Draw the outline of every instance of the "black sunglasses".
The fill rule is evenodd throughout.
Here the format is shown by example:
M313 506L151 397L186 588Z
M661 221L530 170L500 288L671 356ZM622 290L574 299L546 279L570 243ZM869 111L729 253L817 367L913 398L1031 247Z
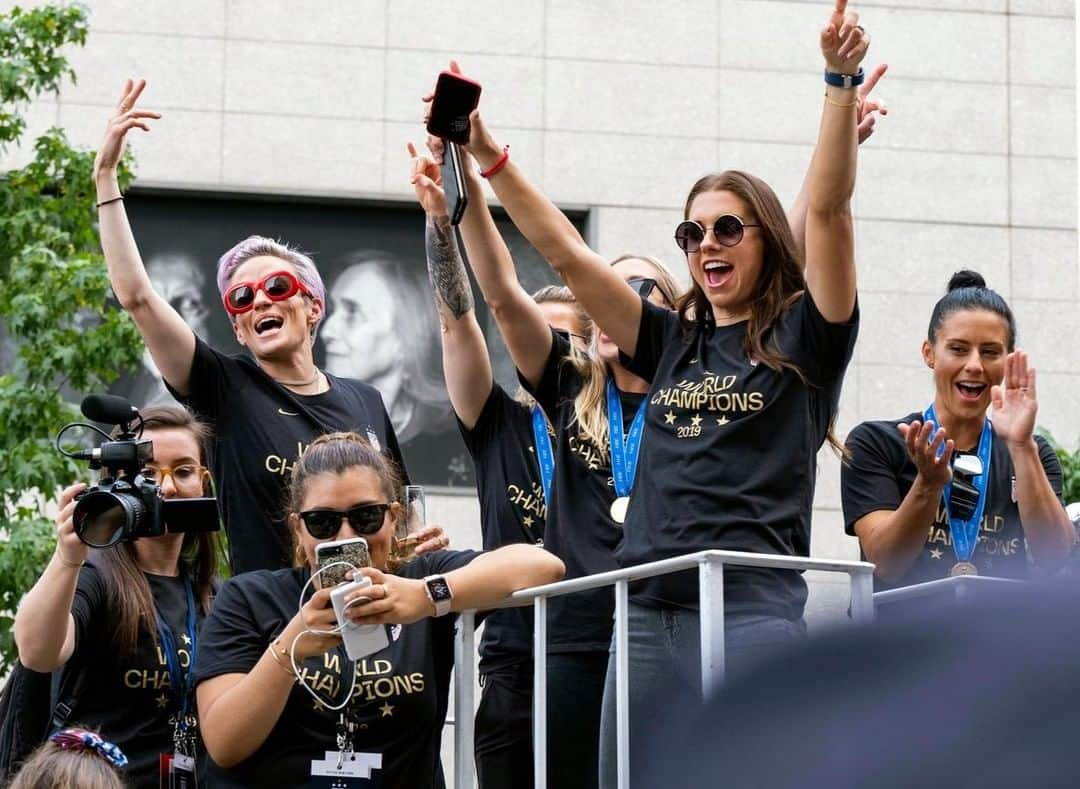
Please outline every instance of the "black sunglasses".
M732 247L737 245L742 241L745 227L761 227L760 224L744 222L741 218L733 214L724 214L716 219L712 228L715 239L721 246ZM686 253L697 252L704 240L707 232L706 227L699 222L692 220L685 220L676 227L674 238L679 247Z
M338 533L343 518L347 519L352 528L358 535L369 536L378 532L383 524L386 511L392 506L386 502L353 506L344 511L329 509L314 509L300 512L299 516L312 537L319 540L329 539Z
M633 277L625 281L643 299L648 299L653 290L657 288L658 284L655 279L642 277Z

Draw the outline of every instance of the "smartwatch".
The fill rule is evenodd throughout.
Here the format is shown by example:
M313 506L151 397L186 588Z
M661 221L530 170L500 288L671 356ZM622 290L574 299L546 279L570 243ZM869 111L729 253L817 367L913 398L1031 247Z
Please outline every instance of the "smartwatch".
M430 575L423 579L428 596L435 608L435 616L440 617L450 613L453 595L448 583L443 575Z
M863 69L860 67L855 75L851 75L831 72L826 69L824 73L824 80L827 85L843 88L850 88L858 86L864 82L865 76Z

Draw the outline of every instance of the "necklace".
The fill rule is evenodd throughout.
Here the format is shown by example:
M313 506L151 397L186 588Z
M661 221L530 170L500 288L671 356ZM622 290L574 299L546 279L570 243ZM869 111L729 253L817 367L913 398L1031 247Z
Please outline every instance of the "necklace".
M283 386L295 388L300 388L310 386L318 380L321 371L316 366L312 377L306 381L290 381L274 378L273 380Z

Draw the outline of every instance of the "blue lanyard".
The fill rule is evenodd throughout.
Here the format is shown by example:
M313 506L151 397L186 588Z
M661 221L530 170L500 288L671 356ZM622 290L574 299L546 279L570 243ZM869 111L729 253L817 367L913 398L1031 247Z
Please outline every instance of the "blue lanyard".
M624 437L623 417L620 397L613 380L609 377L606 386L610 450L615 491L618 497L629 496L633 482L639 455L642 439L647 398L643 398L629 430Z
M542 486L546 505L550 506L552 484L554 469L554 462L553 449L545 415L539 405L534 405L532 409L532 424L535 448L540 471Z
M969 562L975 550L987 497L986 493L990 474L990 465L992 450L992 426L989 419L985 418L978 445L977 454L982 464L982 473L973 478L972 483L979 495L977 504L971 518L967 520L952 517L949 509L951 492L951 481L945 485L942 496L949 519L954 552L959 562ZM936 427L940 426L932 403L923 413L924 421L932 421Z
M159 611L156 611L157 628L160 641L165 657L172 690L179 698L180 721L188 716L193 688L192 684L194 663L197 648L196 617L196 608L192 583L186 572L182 571L187 601L187 634L190 642L188 670L186 676L182 674L175 639L171 628Z

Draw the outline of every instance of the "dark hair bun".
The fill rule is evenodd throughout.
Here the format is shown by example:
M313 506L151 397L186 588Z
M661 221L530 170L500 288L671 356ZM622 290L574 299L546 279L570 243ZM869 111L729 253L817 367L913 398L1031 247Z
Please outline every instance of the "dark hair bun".
M986 288L986 283L983 277L979 273L969 270L962 270L953 274L949 281L947 289L948 292L961 288Z

